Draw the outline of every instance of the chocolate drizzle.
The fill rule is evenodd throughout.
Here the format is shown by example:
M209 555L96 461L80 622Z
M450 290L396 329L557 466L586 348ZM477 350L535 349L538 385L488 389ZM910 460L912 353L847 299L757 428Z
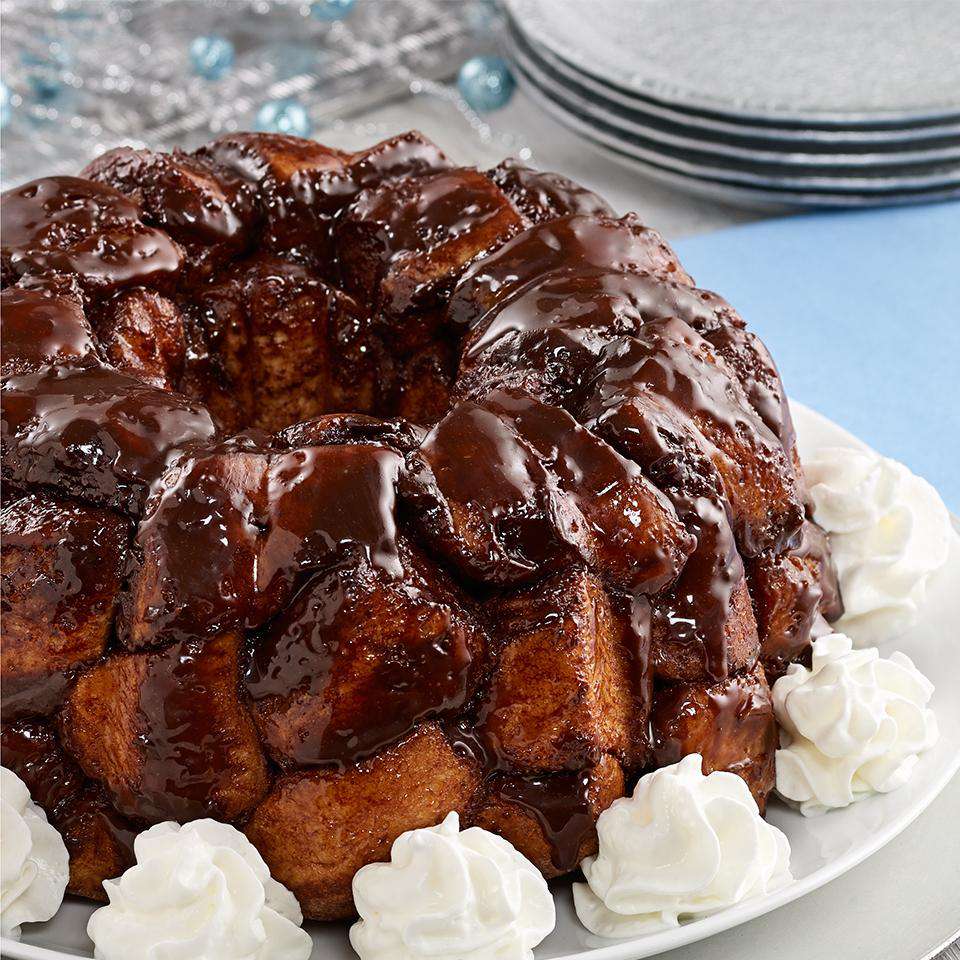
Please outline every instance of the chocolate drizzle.
M78 368L59 366L5 379L2 386L3 479L23 485L36 484L55 486L69 494L135 514L139 512L146 492L172 462L185 452L216 439L217 429L207 410L181 396L145 385L141 381L101 366Z
M132 648L211 635L227 630L258 628L279 610L297 583L308 571L330 565L357 550L368 562L397 578L403 574L396 543L395 490L402 458L396 451L373 445L330 446L271 453L249 443L230 441L219 451L182 463L169 473L148 508L135 541L141 558L130 595L124 599L124 636Z
M4 193L0 202L2 214L2 251L3 269L17 276L48 272L77 274L86 289L102 293L132 284L171 280L181 266L182 256L176 244L162 231L144 226L140 221L137 205L112 188L75 177L50 177L34 181Z
M118 803L122 812L155 821L173 818L181 822L203 816L221 818L230 813L222 794L226 772L234 782L244 779L254 782L263 777L261 756L245 756L251 722L236 699L240 638L226 634L204 641L195 640L172 644L163 650L144 657L137 709L138 748L142 759L138 785Z
M588 771L575 771L544 774L510 775L496 775L487 787L498 799L526 810L535 818L549 846L552 864L559 873L566 873L576 868L579 862L583 844L595 828L596 815L592 807L590 795L592 782Z
M528 224L540 223L570 215L589 215L614 216L614 211L604 199L592 191L559 174L539 171L525 166L513 159L507 159L488 172L488 176L512 202Z
M644 226L632 214L618 220L593 216L572 216L546 222L525 231L467 269L456 286L449 304L448 317L453 324L472 328L486 311L512 293L557 271L574 273L591 267L607 272L629 272L650 273L682 283L689 281L672 251L656 232Z
M0 293L0 308L2 312L2 353L3 375L28 373L48 364L66 364L78 365L99 360L92 331L84 316L81 304L73 298L37 290L9 288Z
M244 680L265 740L282 765L352 764L403 738L425 719L456 716L467 700L484 643L480 629L421 561L406 551L404 581L394 580L363 561L343 565L310 580L282 613L253 645Z

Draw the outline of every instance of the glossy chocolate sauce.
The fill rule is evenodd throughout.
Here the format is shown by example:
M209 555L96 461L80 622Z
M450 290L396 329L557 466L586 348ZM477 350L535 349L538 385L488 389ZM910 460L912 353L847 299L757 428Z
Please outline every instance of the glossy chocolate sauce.
M525 166L513 159L507 159L488 172L487 176L501 189L528 224L535 224L571 215L593 215L614 217L614 211L604 199L592 191L559 174L540 171Z
M35 493L13 503L0 512L0 530L5 556L2 578L2 605L4 640L2 664L2 717L51 714L59 707L75 668L102 655L108 639L129 536L129 523L119 515L100 509L55 501Z
M604 572L621 589L636 593L653 593L675 580L694 544L679 523L668 499L644 477L639 467L581 426L566 412L519 393L497 391L485 397L484 406L508 422L527 447L532 449L547 473L555 479L565 508L554 512L558 535L575 547L583 558Z
M420 325L430 320L423 312L435 310L440 318L450 288L469 260L522 228L522 221L499 190L486 177L472 169L456 168L413 178L393 180L362 192L344 212L334 235L340 249L341 276L346 290L369 301L375 313L384 313L387 327L399 325L401 317L414 314L412 321Z
M66 364L78 366L97 362L99 358L92 331L79 301L67 296L58 296L34 289L6 288L0 296L2 370L5 376L27 373L49 364Z
M488 310L503 297L556 271L574 272L591 268L612 272L636 272L656 274L682 283L689 282L674 254L659 235L629 215L619 220L592 216L572 216L550 221L530 228L473 264L464 272L453 293L448 309L448 317L453 324L472 328Z
M652 719L654 761L657 766L672 764L693 751L702 754L704 774L722 769L740 775L761 800L773 786L773 760L778 735L769 689L761 671L706 686L678 684L658 689Z
M558 872L566 873L578 867L583 844L595 829L596 817L591 800L592 779L588 770L537 775L495 775L488 784L488 790L501 801L521 808L534 817L549 845L552 863Z
M471 576L489 583L519 582L534 575L564 551L553 520L557 495L556 487L537 455L519 436L510 423L479 404L460 403L429 432L418 452L409 458L405 496L417 509L423 529L432 546Z
M60 745L53 728L49 723L35 719L23 719L3 725L0 737L0 752L3 764L19 776L30 790L32 799L41 806L51 819L56 822L57 813L81 793L85 783L84 774L72 759L67 756Z
M495 740L480 733L475 726L460 721L445 728L446 735L455 753L481 769L484 774L483 793L496 802L515 806L534 817L550 850L551 861L559 873L568 872L578 865L582 846L595 829L596 815L591 800L594 772L593 766L577 771L538 772L517 772L499 752Z
M121 812L153 821L172 819L182 822L204 816L228 820L236 811L227 809L219 791L228 777L234 783L245 774L252 779L263 763L253 736L250 721L237 699L240 637L223 634L219 637L175 643L147 657L139 689L138 722L141 765L138 788L117 800Z
M148 488L172 462L185 452L215 440L218 431L207 409L185 397L152 387L107 367L96 366L83 368L53 367L5 379L2 388L3 479L22 485L51 485L68 494L134 514L138 513Z
M206 159L175 151L170 155L121 146L100 156L83 170L81 176L113 187L128 195L134 194L139 198L142 218L164 229L177 240L204 244L227 243L241 250L253 239L252 231L258 216L255 195L248 182L230 171Z
M113 188L74 177L50 177L34 181L4 193L0 202L2 217L2 255L5 274L8 269L16 276L49 272L77 274L86 289L98 292L110 292L124 286L171 280L179 270L182 258L179 248L164 232L140 224L138 206Z
M360 192L390 178L414 176L447 168L451 164L439 149L415 130L384 141L365 151L351 154L282 135L233 134L221 138L198 151L198 155L212 158L247 180L259 184L261 201L267 221L264 242L269 249L289 252L299 261L316 264L331 278L336 275L336 252L332 243L331 232L337 214L354 200Z
M282 765L352 764L405 737L424 719L453 717L465 704L483 643L477 626L436 583L428 583L429 570L407 555L404 581L387 577L364 561L320 574L310 581L253 645L244 683L254 703L254 712L272 754Z
M148 508L135 540L141 558L133 598L124 602L124 638L131 647L212 635L226 630L257 628L280 609L298 580L311 570L326 567L345 555L358 551L367 561L396 578L403 573L396 542L395 491L403 458L395 451L374 444L316 447L273 453L231 440L219 451L187 461L169 475Z
M31 797L44 811L63 838L72 859L84 857L91 872L102 866L108 869L99 879L107 879L115 876L134 863L133 842L142 825L132 822L112 808L103 790L87 781L82 771L63 750L52 727L40 721L23 720L3 726L0 738L0 754L3 764L19 776L30 790ZM99 895L95 889L77 889L72 875L69 890L88 896Z
M71 178L40 179L3 195L3 279L43 291L4 292L3 454L3 480L18 491L39 487L143 517L122 601L121 640L137 650L140 780L117 804L126 814L151 819L243 816L267 786L267 776L245 700L268 751L279 764L349 766L405 736L427 717L442 720L458 752L483 765L486 797L524 809L540 824L558 872L574 868L594 827L602 756L577 770L519 773L477 731L486 638L467 601L405 536L410 530L489 603L505 585L534 581L566 563L583 561L601 578L622 621L641 711L649 711L655 672L672 644L693 651L715 686L663 688L653 711L657 762L670 762L705 717L713 730L703 750L727 770L755 754L742 741L770 736L769 696L760 680L727 682L727 630L744 576L740 555L821 559L822 584L796 596L800 611L841 609L821 532L806 525L792 468L793 436L782 385L767 352L722 299L695 288L662 238L631 215L616 221L602 199L564 178L505 163L487 175L456 168L420 134L410 132L353 155L282 135L230 134L189 157L120 149L90 166L90 174L137 196L136 203L106 184ZM59 288L65 273L81 286L94 317L104 298L129 285L167 288L191 320L191 354L182 387L217 400L239 427L288 386L273 353L285 338L299 378L289 390L330 391L303 415L326 414L269 436L252 432L224 443L206 407L103 366L76 297ZM4 750L49 794L70 843L101 835L129 854L130 824L77 772L42 725L4 730ZM47 551L61 579L35 587L54 623L81 626L110 587L89 559L110 553L97 528L81 545L71 526L30 540L45 513L37 507L14 530L30 550ZM414 353L456 347L467 336L453 409L426 434L401 422L382 423L326 410L373 409L415 367ZM322 329L342 361L331 373L301 370L298 336ZM349 382L366 376L355 349L385 380L366 407L347 403ZM213 269L259 242L285 259L255 255L208 281ZM362 309L316 278L364 292ZM366 336L377 322L388 330L373 360ZM536 225L503 244L524 222Z

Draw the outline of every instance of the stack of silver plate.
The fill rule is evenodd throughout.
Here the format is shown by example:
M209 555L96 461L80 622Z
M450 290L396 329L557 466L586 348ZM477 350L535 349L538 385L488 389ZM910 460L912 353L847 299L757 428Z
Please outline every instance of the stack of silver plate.
M942 199L960 195L960 2L953 0L570 0L506 0L507 40L519 80L533 99L557 119L618 159L685 188L738 201L819 206L858 206Z

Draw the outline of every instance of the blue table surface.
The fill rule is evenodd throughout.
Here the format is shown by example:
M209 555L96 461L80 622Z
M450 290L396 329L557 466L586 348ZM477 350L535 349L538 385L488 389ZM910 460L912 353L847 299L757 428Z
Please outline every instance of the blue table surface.
M850 430L883 454L899 459L935 485L952 511L960 511L960 202L853 212L812 214L769 220L678 241L674 245L684 265L701 287L714 290L729 300L769 348L778 365L789 394Z

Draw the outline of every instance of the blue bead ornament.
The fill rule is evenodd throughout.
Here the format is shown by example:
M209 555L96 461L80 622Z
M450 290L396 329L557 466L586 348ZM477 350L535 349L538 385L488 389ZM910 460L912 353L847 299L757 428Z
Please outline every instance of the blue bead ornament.
M12 117L12 112L11 95L9 87L0 80L0 129L6 128Z
M326 22L332 22L344 19L352 10L355 5L355 0L314 0L310 7L310 15L315 19Z
M505 60L497 56L477 56L465 62L461 68L458 77L458 88L463 98L474 111L487 112L501 108L509 102L515 89L515 81Z
M210 80L216 80L221 78L233 67L235 56L234 45L222 35L212 34L197 36L190 44L189 52L194 71L197 75Z
M312 129L312 123L303 105L295 99L287 98L265 102L257 113L255 122L257 130L264 132L281 133L301 137L308 137Z
M61 97L64 92L64 85L62 81L62 71L69 69L72 64L72 55L60 42L48 41L46 54L40 55L25 50L21 56L21 62L26 80L34 100L47 105L54 105Z

